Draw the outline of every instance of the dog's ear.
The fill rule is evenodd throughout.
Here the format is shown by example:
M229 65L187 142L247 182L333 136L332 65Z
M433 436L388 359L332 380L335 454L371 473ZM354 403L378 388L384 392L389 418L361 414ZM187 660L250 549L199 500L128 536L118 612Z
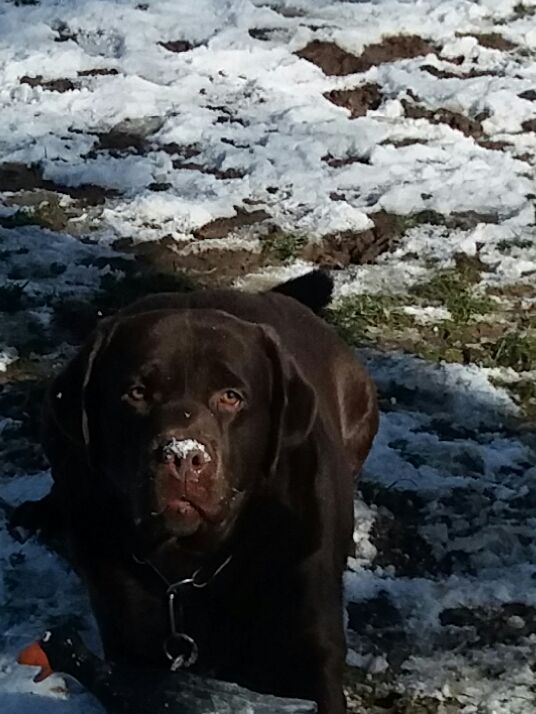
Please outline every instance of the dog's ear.
M302 373L293 357L282 348L278 336L271 327L262 325L262 330L267 354L272 365L272 452L270 468L270 475L276 471L282 451L289 448L295 448L305 441L310 434L317 416L317 399L315 391Z
M96 361L110 340L115 328L116 322L113 318L105 318L75 356L55 379L49 390L45 407L45 442L49 441L54 436L54 432L73 446L88 450L90 443L90 435L88 418L86 406L86 396Z

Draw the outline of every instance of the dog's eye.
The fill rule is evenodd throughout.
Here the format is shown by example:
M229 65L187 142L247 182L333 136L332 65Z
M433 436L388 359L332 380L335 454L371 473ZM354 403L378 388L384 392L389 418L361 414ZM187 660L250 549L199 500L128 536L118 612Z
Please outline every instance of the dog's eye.
M218 404L221 408L229 410L235 410L240 407L243 401L243 398L237 391L229 389L222 392L219 396L218 400Z
M127 389L126 396L133 401L141 401L145 399L146 395L146 388L141 385L135 385Z

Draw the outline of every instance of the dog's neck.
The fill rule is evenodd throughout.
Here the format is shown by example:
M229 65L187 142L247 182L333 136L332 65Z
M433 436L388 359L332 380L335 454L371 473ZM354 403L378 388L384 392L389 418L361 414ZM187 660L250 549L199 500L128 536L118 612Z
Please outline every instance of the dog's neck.
M197 581L200 585L209 582L219 572L221 567L229 562L233 555L229 547L223 547L215 550L203 551L193 549L174 538L167 541L149 553L142 555L134 553L132 558L136 564L153 572L160 581L163 587L167 589L175 583L193 578L197 575Z

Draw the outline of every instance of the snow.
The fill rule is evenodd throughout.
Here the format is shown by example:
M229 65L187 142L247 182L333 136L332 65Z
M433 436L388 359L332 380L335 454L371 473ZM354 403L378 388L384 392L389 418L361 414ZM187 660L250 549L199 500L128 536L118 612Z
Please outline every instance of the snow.
M18 358L18 353L16 349L12 347L5 347L0 350L0 372L5 372L10 364L14 363Z
M164 452L167 453L169 452L183 459L189 454L193 452L202 453L204 462L209 462L211 458L206 449L205 445L194 439L183 439L179 440L174 437L164 447Z
M91 296L117 255L113 241L126 237L136 245L171 237L177 256L219 249L261 251L262 235L240 230L228 237L195 242L194 231L217 218L234 216L238 208L264 209L278 230L315 239L340 231L367 231L379 209L407 217L421 211L478 214L472 225L460 229L426 223L409 229L394 247L369 265L352 266L336 274L336 295L400 292L451 265L459 252L493 267L482 273L482 286L533 282L536 269L533 173L536 133L522 130L523 122L536 119L536 104L518 95L536 87L536 0L524 0L525 13L516 12L517 0L377 0L349 2L321 0L217 0L138 2L134 0L42 0L34 6L5 1L0 7L0 163L38 164L43 180L65 187L97 186L118 191L98 206L63 197L60 204L80 210L76 235L29 226L0 230L0 281L6 288L20 288L37 307L29 315L47 327L52 299ZM495 385L495 377L511 382L534 375L453 364L430 364L408 354L361 352L379 388L382 410L381 427L363 475L363 489L382 496L386 502L356 500L355 554L345 579L347 602L366 605L385 592L399 613L398 667L389 649L369 635L349 630L349 662L375 681L392 676L393 691L426 694L464 714L528 714L534 711L536 626L530 627L536 571L534 438L512 427L520 411L507 390ZM67 693L59 677L34 685L31 670L13 664L17 650L67 615L98 644L84 589L66 563L33 538L24 542L6 526L10 506L46 494L51 475L40 470L14 476L2 460L0 543L0 711L9 714L49 713L95 714L102 709L80 688ZM293 54L314 39L332 41L355 54L384 36L402 33L418 35L441 46L437 54L385 63L353 76L326 76L317 66ZM481 121L486 140L508 142L503 150L491 149L446 124L405 117L403 103L414 95L428 110L447 109ZM379 83L381 106L356 120L322 96L333 89L351 88L370 82ZM240 289L259 290L307 272L312 264L299 260L247 274L234 281ZM0 331L0 377L7 377L13 363L28 360L15 345L17 315L3 313ZM399 522L419 546L425 562L403 561L389 535L383 545L377 534ZM522 605L521 610L505 610L506 636L480 644L476 614ZM99 136L111 130L131 131L143 144L143 150L99 150ZM511 52L483 47L473 33L498 32L520 48ZM421 325L449 319L448 311L439 307L405 308ZM76 88L58 93L19 80L40 75L46 80L70 78ZM443 625L442 616L456 607L474 612L467 626ZM3 447L9 447L18 418L11 413L0 418ZM16 194L0 192L0 218L17 215ZM198 153L178 168L170 144L194 148ZM181 39L193 44L191 52L172 53L160 44ZM327 156L362 159L335 168L323 159ZM441 79L422 69L428 65L460 76ZM79 76L79 71L112 69L116 74ZM176 442L180 454L204 445ZM268 31L263 41L249 34L254 29ZM472 69L486 74L467 78Z
M423 501L418 531L439 563L454 554L463 554L464 561L457 564L450 576L431 572L425 577L408 577L392 568L370 567L359 560L350 562L351 570L346 577L346 595L351 602L368 601L386 592L401 614L415 654L405 662L399 683L413 691L437 696L444 690L459 703L462 712L529 712L533 706L534 675L523 661L523 647L495 643L495 647L449 649L440 615L451 608L493 608L520 602L534 608L536 597L533 585L536 574L536 551L532 536L536 522L529 509L519 520L515 515L517 502L533 490L536 474L532 449L517 438L505 435L502 422L514 408L506 394L489 383L484 371L472 366L446 365L431 366L406 355L369 354L368 364L382 392L395 392L397 384L411 391L412 405L396 403L382 415L380 431L364 471L364 482L415 495ZM364 645L352 634L349 663L371 655L358 650ZM370 532L370 524L357 523L361 551L364 530ZM509 625L514 629L524 626L517 619ZM374 543L367 544L372 553L368 563L374 560ZM533 634L527 639L526 648L533 642Z
M122 234L146 240L168 234L182 240L210 219L229 214L229 208L252 196L267 207L282 229L321 235L334 230L361 230L369 225L367 213L381 208L402 213L420 209L496 211L510 217L526 208L531 187L525 164L505 152L489 151L445 125L432 126L423 120L404 119L393 111L410 88L432 108L443 106L474 116L484 109L490 112L485 129L491 134L519 131L521 121L535 116L533 104L516 96L531 85L530 62L524 66L500 51L478 47L474 38L456 38L453 34L488 29L492 22L511 16L512 3L471 3L461 0L444 1L361 3L298 3L287 6L297 12L280 14L286 4L257 5L247 0L205 0L190 8L186 3L158 2L141 11L135 2L49 2L29 7L5 3L1 11L2 37L10 39L0 48L0 134L0 155L3 161L40 162L46 178L71 186L89 183L121 190L121 195L103 213L101 227L103 241ZM498 70L497 76L441 81L418 68L437 59L422 57L371 67L364 78L380 83L386 102L376 111L349 123L346 111L322 99L322 92L356 84L356 77L325 77L318 67L292 54L313 39L333 40L355 53L384 35L401 31L448 42L442 52L446 58L470 47L468 60L479 68ZM126 122L133 122L153 146L146 154L87 157L96 134ZM244 178L223 181L194 169L173 170L171 158L160 148L168 142L201 146L196 164L244 170ZM18 83L23 75L71 78L78 88L62 93ZM370 156L370 165L354 164L336 172L319 159L326 154ZM508 38L524 44L532 36L529 18L508 24ZM381 144L386 138L416 135L430 142L400 150ZM198 47L189 53L171 54L158 43L185 38ZM281 32L263 43L248 35L249 28L278 28ZM116 76L78 78L77 71L96 68L115 69ZM349 186L356 194L335 204L328 195ZM152 193L147 187L156 181L172 184L165 193ZM69 39L56 43L59 27ZM266 190L270 185L279 189L271 199Z

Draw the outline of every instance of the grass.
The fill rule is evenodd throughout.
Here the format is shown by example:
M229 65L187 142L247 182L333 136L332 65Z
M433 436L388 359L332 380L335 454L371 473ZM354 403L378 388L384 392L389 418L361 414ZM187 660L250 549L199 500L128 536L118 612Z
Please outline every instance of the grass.
M536 371L536 305L526 305L527 286L523 284L491 289L487 292L476 292L480 276L480 266L473 260L459 260L456 268L440 271L428 281L410 289L406 295L367 294L347 296L340 299L326 312L326 317L347 343L354 345L374 345L384 350L400 349L434 362L443 361L477 365L492 368L510 368L518 372ZM536 417L536 380L524 379L507 386L527 417ZM409 305L419 308L434 305L448 309L451 317L441 321L418 324L411 315L405 313L404 307ZM494 294L502 299L500 303L493 299ZM527 292L533 294L532 287Z
M501 379L500 377L492 377L490 381L496 386L506 389L511 395L525 417L532 421L536 420L536 380L528 378L522 378L516 382L512 382L508 380Z
M425 303L446 308L451 314L451 318L454 323L466 323L477 317L493 311L495 304L489 297L478 292L477 285L481 278L481 272L488 267L479 260L478 256L472 257L461 254L455 256L455 267L451 269L439 270L428 282L415 285L410 289L409 293L420 299L421 304Z
M404 347L422 342L421 350L427 358L436 359L446 358L446 353L454 348L455 352L448 356L455 359L464 358L457 347L470 338L471 329L466 327L477 318L494 311L496 304L489 295L477 293L477 287L483 266L477 257L457 256L455 268L439 271L427 282L413 286L407 295L373 295L369 294L348 296L339 300L328 313L328 319L337 329L343 338L350 343L356 344L376 338L392 345L393 340ZM403 311L405 304L417 307L434 306L446 308L450 314L450 318L435 325L422 325L415 334L416 324L412 316ZM420 339L421 334L426 340Z
M12 229L29 225L39 225L39 223L36 219L32 211L29 211L25 209L19 209L13 214L4 216L0 216L0 226L7 229Z
M528 329L515 329L508 332L497 340L494 344L490 346L489 355L489 363L487 366L510 367L520 372L536 370L536 329L530 328Z
M536 370L536 315L519 317L516 311L502 315L502 320L491 319L475 322L474 316L490 313L497 306L489 297L465 295L458 282L450 276L439 274L417 291L413 290L409 296L358 295L341 298L327 313L327 319L347 342L355 345L373 343L384 349L400 348L432 361L445 361L477 364L486 367L510 367L519 372ZM451 318L437 323L417 324L412 317L404 312L403 307L412 303L418 308L431 301L431 295L436 303L450 310Z
M523 379L518 382L509 385L509 390L514 393L514 397L526 416L532 419L536 419L536 380Z
M264 238L262 250L265 255L280 262L286 263L299 256L308 241L306 237L283 233L275 233Z
M351 344L358 344L369 341L375 331L380 329L392 332L410 327L414 324L412 317L401 311L405 301L399 297L383 295L374 295L360 294L340 298L333 307L326 311L326 319L334 326L345 341Z

